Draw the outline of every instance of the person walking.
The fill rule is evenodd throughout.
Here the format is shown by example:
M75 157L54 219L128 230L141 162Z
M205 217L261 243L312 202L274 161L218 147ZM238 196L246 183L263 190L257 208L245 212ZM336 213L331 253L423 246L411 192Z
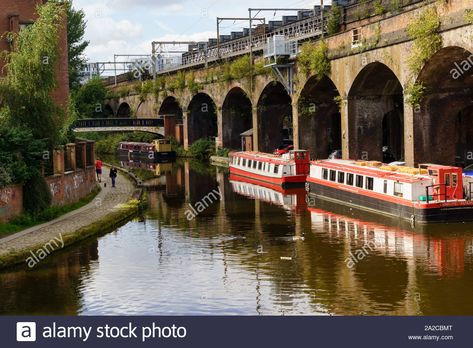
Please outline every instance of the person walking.
M101 183L102 177L102 172L103 162L99 159L97 159L95 164L97 179L98 182Z
M117 170L113 165L110 170L110 174L109 175L112 181L112 187L115 188L116 186Z

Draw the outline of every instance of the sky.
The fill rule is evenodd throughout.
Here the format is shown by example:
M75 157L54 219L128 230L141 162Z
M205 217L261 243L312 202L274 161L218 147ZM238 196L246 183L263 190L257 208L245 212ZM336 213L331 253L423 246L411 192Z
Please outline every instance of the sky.
M85 39L91 42L85 53L90 62L106 62L113 61L115 54L150 54L152 40L169 41L206 41L211 37L216 37L216 17L248 17L248 8L313 8L315 4L320 4L320 0L235 0L229 1L221 0L88 0L73 0L74 8L83 9L86 15L87 25ZM232 31L238 31L247 26L248 22L239 22L227 21L222 23L221 34L228 34ZM267 20L280 19L283 14L289 14L295 12L270 12L262 14ZM325 0L325 4L329 4L332 0Z

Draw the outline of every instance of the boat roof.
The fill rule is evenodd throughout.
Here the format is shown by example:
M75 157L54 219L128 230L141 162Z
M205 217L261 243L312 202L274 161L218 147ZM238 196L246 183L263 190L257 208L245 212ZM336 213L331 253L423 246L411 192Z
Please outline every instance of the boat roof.
M138 145L142 146L140 145L147 146L152 146L153 144L141 142L121 142L118 144L123 145L121 144L126 145Z
M233 152L232 151L231 156L236 156L254 160L261 160L272 163L281 164L288 164L293 163L293 160L285 158L280 155L273 154L253 151L243 151L241 152Z
M424 174L414 174L392 170L382 169L389 167L389 165L382 165L378 167L369 165L369 164L378 163L380 162L358 161L353 160L331 159L327 160L321 160L310 162L313 164L325 167L330 169L341 170L357 174L374 176L377 177L391 180L412 183L427 180L432 180L431 176ZM403 167L390 166L397 169L398 170ZM418 168L406 167L405 168L414 170ZM361 165L364 163L368 165Z

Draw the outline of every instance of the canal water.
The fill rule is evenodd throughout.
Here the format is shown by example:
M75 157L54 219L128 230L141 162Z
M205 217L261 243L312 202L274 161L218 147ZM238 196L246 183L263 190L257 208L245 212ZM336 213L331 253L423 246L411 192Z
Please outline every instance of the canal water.
M48 258L31 271L21 266L0 273L0 314L135 315L473 315L473 225L447 225L421 229L305 198L303 190L280 192L233 180L226 171L200 163L161 164L154 169L158 175L148 196L149 208L142 215L113 232L81 243Z

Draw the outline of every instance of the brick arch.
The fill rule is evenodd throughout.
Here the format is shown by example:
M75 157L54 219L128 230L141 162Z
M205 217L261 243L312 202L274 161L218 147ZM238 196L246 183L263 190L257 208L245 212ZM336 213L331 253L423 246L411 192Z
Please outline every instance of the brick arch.
M473 52L459 46L447 46L435 53L422 69L417 78L417 82L422 84L426 88L421 104L414 108L415 163L432 162L450 165L468 165L473 163Z
M373 62L364 66L353 81L348 94L348 120L350 156L354 159L373 160L388 162L404 159L404 107L403 88L396 74L385 64L378 62Z
M190 145L197 140L204 138L210 138L218 136L217 121L217 108L213 99L207 94L203 92L200 92L194 95L187 107L187 116L185 122L185 138L187 139L188 145Z
M341 117L340 108L335 98L341 96L333 82L326 74L320 81L316 76L309 77L299 93L297 101L298 113L299 144L300 148L308 150L312 158L327 158L334 151L341 150L342 133L341 126Z
M236 86L229 90L225 97L221 110L222 110L222 119L221 134L223 147L231 149L241 149L241 141L240 134L252 128L253 127L252 120L252 103L247 93L240 87Z
M122 102L121 104L120 102L119 108L118 106L116 117L121 118L131 118L132 112L130 105L126 102Z
M257 105L258 122L257 126L258 138L258 150L265 152L271 152L278 146L292 142L293 138L292 105L292 99L282 84L278 82L271 82L261 92Z

